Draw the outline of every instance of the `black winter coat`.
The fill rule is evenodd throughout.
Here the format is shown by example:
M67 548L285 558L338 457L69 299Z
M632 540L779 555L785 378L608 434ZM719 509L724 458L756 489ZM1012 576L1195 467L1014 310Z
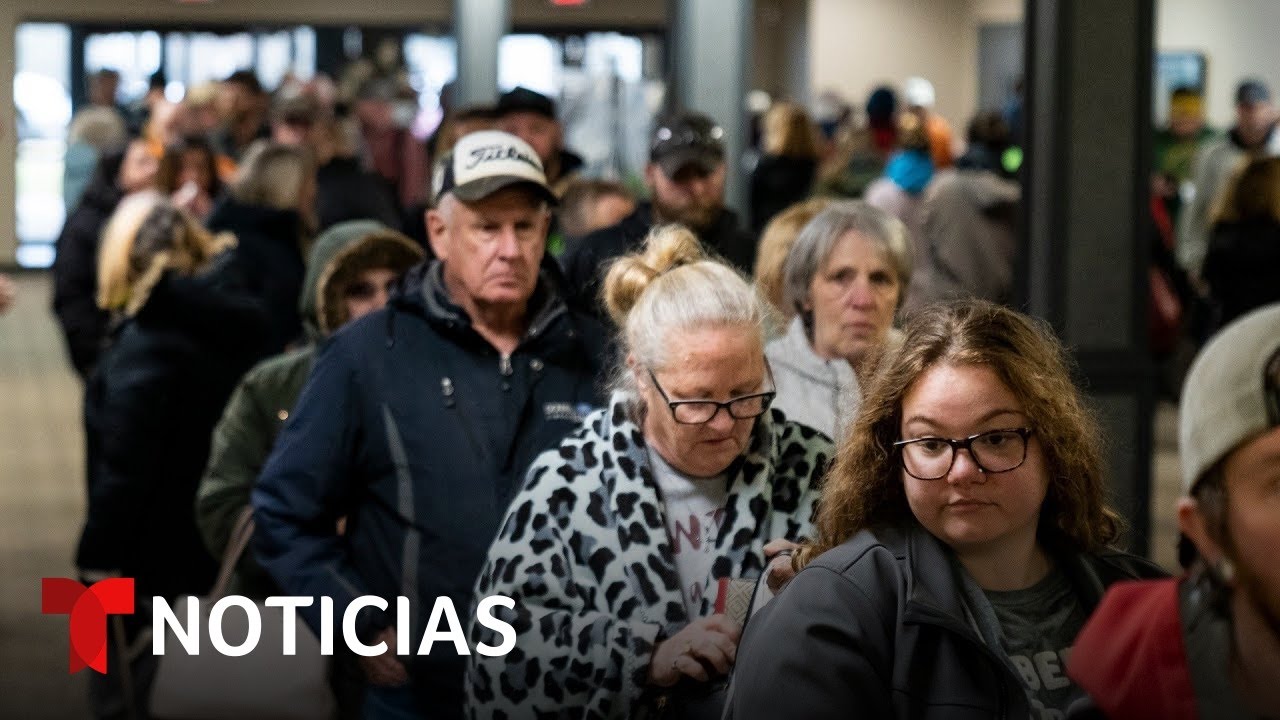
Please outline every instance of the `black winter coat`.
M763 155L750 177L750 218L752 231L759 236L769 220L786 208L809 197L816 177L817 163L815 159L784 156Z
M1280 223L1268 220L1253 220L1241 222L1217 224L1213 229L1203 268L1203 277L1210 287L1210 296L1218 306L1220 325L1224 325L1258 307L1280 301Z
M793 718L814 720L856 717L925 720L1027 720L1031 710L1021 681L1002 657L988 647L966 619L962 591L944 545L917 524L901 530L862 532L812 561L749 622L737 654L729 717L738 720ZM1070 579L1087 613L1093 612L1108 586L1117 581L1166 576L1160 568L1141 558L1114 551L1098 554L1055 555L1055 560Z
M449 300L442 281L441 261L412 269L388 307L344 326L322 345L307 383L251 495L257 521L256 558L288 595L332 596L337 619L354 597L369 594L384 597L394 610L396 596L408 596L413 613L409 638L417 649L437 596L450 597L460 616L469 611L473 588L499 524L536 455L558 444L602 398L598 386L603 354L603 330L595 320L566 307L553 273L544 271L530 305L531 322L524 338L507 362L473 329L467 315ZM462 717L464 660L446 643L437 643L429 656L406 656L422 713L444 718ZM357 631L366 642L396 621L394 615L369 608L357 615ZM313 629L321 625L318 605L301 611ZM333 527L338 517L347 516L346 534L339 539Z
M269 324L269 346L273 354L283 351L287 345L302 336L302 325L298 305L305 274L305 264L300 244L303 238L303 221L298 212L242 203L228 196L218 203L207 222L209 229L216 232L225 231L234 234L238 242L233 252L233 258L251 293L261 299Z
M638 205L636 210L616 225L592 232L571 244L560 261L569 287L574 289L573 304L603 317L604 313L600 303L600 293L604 276L612 260L640 249L646 236L654 224L652 205L647 202ZM706 251L721 256L732 265L748 275L752 272L755 259L756 242L753 237L739 228L737 216L731 211L724 209L709 231L698 236Z
M56 255L52 269L54 285L53 308L64 334L73 366L83 379L87 379L101 354L108 335L109 314L98 307L96 302L98 254L102 230L122 198L122 192L117 185L117 178L123 159L123 151L102 156L78 204L66 220L56 244Z
M139 597L203 593L209 589L216 569L198 534L193 512L195 492L207 460L211 433L240 375L262 357L265 322L258 302L243 291L229 255L223 254L208 271L198 276L163 275L138 314L121 325L110 349L103 356L86 390L85 423L90 467L88 512L77 555L77 565L83 570L117 571L134 579Z
M401 214L397 200L379 176L363 169L357 159L348 157L335 157L317 170L316 204L317 232L321 232L335 224L346 221L364 219L375 220L391 228L399 228L401 224Z

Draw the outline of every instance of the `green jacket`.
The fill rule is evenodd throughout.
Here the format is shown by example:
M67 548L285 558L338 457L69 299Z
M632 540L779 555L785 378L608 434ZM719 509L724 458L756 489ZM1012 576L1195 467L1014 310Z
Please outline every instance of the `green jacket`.
M219 559L230 541L237 520L244 508L249 505L251 491L279 433L301 393L314 361L315 344L264 360L245 375L231 397L213 436L208 464L197 494L197 519L206 547ZM274 593L274 583L253 559L249 551L240 558L229 592L254 597L264 597Z
M373 221L361 220L338 223L317 238L310 252L299 307L310 342L307 346L264 360L243 377L231 397L212 438L209 460L196 495L196 521L207 549L220 561L244 509L250 505L250 495L279 433L300 396L312 368L317 342L347 323L343 294L348 284L369 268L388 268L400 273L422 260L422 250L408 238ZM248 551L240 558L228 592L263 598L275 591L274 583Z

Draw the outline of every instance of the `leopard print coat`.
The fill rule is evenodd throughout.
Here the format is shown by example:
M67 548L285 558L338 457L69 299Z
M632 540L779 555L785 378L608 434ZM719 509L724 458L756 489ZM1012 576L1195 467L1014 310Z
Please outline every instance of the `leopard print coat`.
M471 656L466 686L471 718L631 717L643 703L651 654L656 642L689 623L661 501L649 467L648 451L640 428L632 418L630 397L616 393L607 408L592 413L558 448L542 453L530 468L524 488L511 505L477 583L476 598L501 594L515 599L515 609L497 615L516 629L516 648L504 657ZM725 517L715 542L719 554L703 589L716 587L719 578L758 578L764 567L763 545L774 538L802 539L812 532L820 481L834 449L830 440L815 430L786 420L782 412L774 410L758 419L747 452L730 468ZM471 643L497 644L496 635L474 623ZM710 615L713 592L704 592L702 615Z

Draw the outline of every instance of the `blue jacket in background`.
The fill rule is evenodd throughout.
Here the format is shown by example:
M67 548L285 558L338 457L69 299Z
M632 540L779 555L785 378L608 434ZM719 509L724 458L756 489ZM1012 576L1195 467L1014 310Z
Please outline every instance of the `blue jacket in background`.
M508 362L473 329L466 314L449 300L442 281L442 264L438 261L412 269L388 307L348 325L325 342L293 414L283 429L253 495L257 527L255 546L259 561L289 595L334 597L334 639L341 643L341 617L348 603L359 595L376 595L388 600L390 611L363 610L356 627L365 643L395 622L395 597L408 596L412 609L409 638L416 653L437 596L451 597L464 628L469 621L472 588L508 505L519 489L525 470L540 452L557 444L591 409L602 404L599 377L605 354L604 331L597 321L566 306L552 260L547 262L530 305L530 328ZM405 656L420 707L440 717L461 717L465 661L448 642L436 642L429 656ZM313 629L320 631L319 601L302 613ZM338 518L347 517L345 536L335 533Z

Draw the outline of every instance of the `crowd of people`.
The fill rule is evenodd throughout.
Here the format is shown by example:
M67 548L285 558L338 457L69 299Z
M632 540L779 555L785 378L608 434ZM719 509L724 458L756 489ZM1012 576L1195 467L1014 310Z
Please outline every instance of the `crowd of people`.
M551 98L517 87L491 107L452 108L430 140L419 144L398 122L396 78L370 75L358 83L288 82L269 97L249 70L174 105L157 93L134 119L105 98L72 125L93 159L58 243L54 300L72 365L85 382L87 513L76 559L83 580L134 577L139 611L111 627L109 673L90 678L96 718L145 718L159 659L136 648L151 625L149 598L208 594L220 561L233 562L232 593L332 598L337 614L364 595L389 602L360 608L349 631L374 653L336 648L328 681L341 718L735 717L1076 718L1280 717L1280 582L1267 553L1280 532L1280 311L1273 230L1280 221L1275 159L1259 157L1277 122L1261 83L1240 86L1241 122L1223 148L1185 121L1190 94L1175 103L1176 140L1206 145L1159 158L1204 196L1219 194L1202 265L1183 268L1185 285L1220 308L1183 392L1182 576L1122 551L1125 522L1109 505L1098 417L1075 382L1069 353L1046 325L1013 309L1018 115L980 112L957 142L922 77L871 92L862 118L846 105L815 123L800 105L779 102L764 116L748 219L725 207L726 131L704 114L677 110L654 121L640 199L623 183L581 176ZM405 645L435 631L439 597L463 611L496 594L515 601L494 613L515 631L514 650L492 657L444 641L422 656ZM1203 211L1181 206L1170 256L1197 257L1180 229ZM315 603L298 613L316 636L336 621ZM473 646L497 644L494 627L474 622L465 635ZM1157 184L1153 212L1184 197ZM252 532L252 552L238 556L239 532Z

